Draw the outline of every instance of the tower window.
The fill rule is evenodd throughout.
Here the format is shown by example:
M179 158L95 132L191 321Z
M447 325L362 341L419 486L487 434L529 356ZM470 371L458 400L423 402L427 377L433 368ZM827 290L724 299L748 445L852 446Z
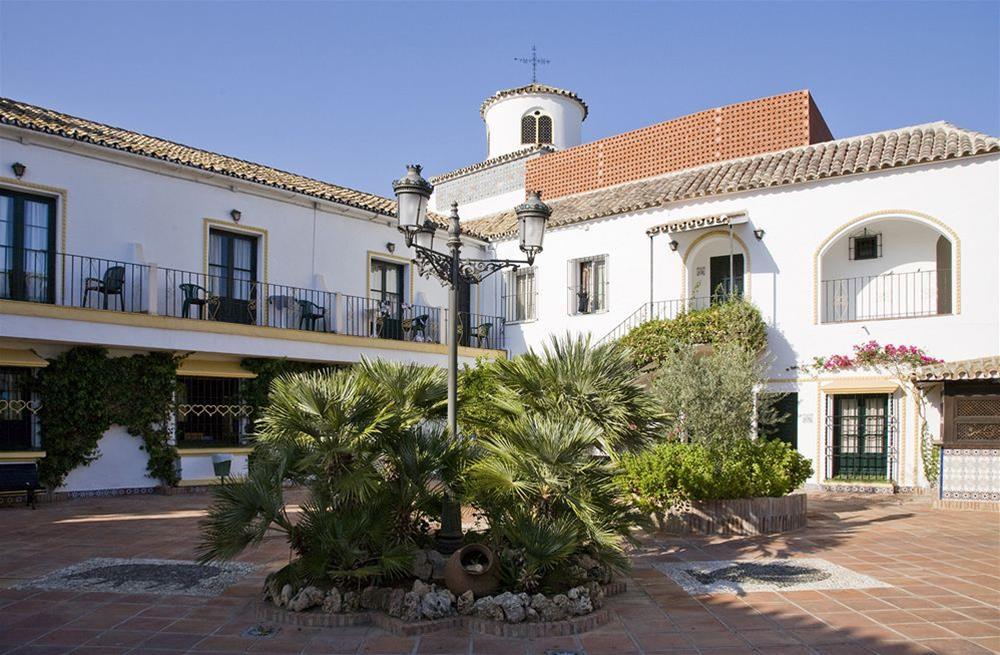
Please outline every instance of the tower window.
M553 128L551 117L543 114L538 109L523 116L521 120L521 134L522 144L551 144Z

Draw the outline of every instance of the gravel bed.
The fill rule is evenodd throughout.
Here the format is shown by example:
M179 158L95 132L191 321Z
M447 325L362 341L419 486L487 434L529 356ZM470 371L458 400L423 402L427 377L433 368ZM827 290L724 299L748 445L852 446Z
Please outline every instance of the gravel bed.
M145 593L210 596L216 595L253 571L254 567L246 563L228 562L203 565L188 561L155 559L93 558L17 585L15 589L37 589L60 590L97 591L124 593Z
M822 559L812 558L786 559L727 560L696 562L663 562L654 564L655 568L672 579L690 594L739 594L758 591L784 591L874 588L892 586L866 575L860 574Z

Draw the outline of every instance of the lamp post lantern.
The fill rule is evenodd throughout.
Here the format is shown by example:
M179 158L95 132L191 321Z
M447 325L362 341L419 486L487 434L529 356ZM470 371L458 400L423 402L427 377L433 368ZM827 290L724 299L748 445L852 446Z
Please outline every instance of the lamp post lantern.
M515 208L518 224L520 250L526 254L526 260L461 258L462 233L457 203L451 203L447 243L448 253L437 252L433 248L436 226L427 216L427 204L434 187L420 175L420 165L409 165L405 176L392 183L398 202L398 229L404 234L407 246L415 249L415 262L422 276L436 276L449 290L448 381L448 430L451 438L458 438L457 414L458 376L458 340L459 336L458 293L461 283L478 284L494 273L507 268L515 269L524 264L532 265L537 254L541 252L546 223L552 210L542 202L538 191L529 192L526 201ZM458 549L462 541L461 506L447 489L442 509L441 526L436 535L437 549L448 555Z

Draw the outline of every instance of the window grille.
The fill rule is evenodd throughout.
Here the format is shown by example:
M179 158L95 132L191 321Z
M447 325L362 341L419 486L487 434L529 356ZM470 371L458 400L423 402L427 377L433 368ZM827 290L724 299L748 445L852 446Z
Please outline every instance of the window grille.
M41 407L37 396L33 389L34 369L15 367L0 367L0 451L14 451L40 449L41 442L38 418L37 414Z
M507 322L527 321L536 319L536 299L537 295L535 283L535 267L525 267L512 271L506 271L503 289L503 299L504 315Z
M183 376L178 378L179 384L176 409L176 433L178 445L190 447L207 446L236 446L245 442L250 426L249 418L253 412L253 407L245 402L241 379Z
M524 115L521 120L521 138L522 144L552 144L553 124L551 117L543 114L538 109L530 113Z
M862 234L853 236L849 238L849 260L855 260L877 259L882 257L882 233L877 233L871 234L865 229Z
M947 447L981 447L1000 444L1000 394L992 393L978 393L989 389L981 387L975 390L966 389L956 390L946 383L944 402L943 441ZM956 395L960 393L969 395Z
M885 394L840 395L831 394L826 397L825 423L826 427L825 454L826 466L825 479L856 480L895 480L897 456L898 414L897 400L894 396Z
M572 315L590 314L608 311L608 288L607 255L601 255L585 258L570 260L568 274L568 313Z

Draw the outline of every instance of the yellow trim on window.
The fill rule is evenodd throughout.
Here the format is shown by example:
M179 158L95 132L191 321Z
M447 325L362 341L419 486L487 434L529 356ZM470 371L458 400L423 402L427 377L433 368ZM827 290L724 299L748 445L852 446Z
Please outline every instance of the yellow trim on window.
M253 451L253 447L247 446L239 447L225 446L213 447L210 446L202 448L178 448L177 451L180 456L208 456L216 454L229 454L244 455L249 454Z
M409 272L409 277L408 288L405 294L409 299L407 302L413 305L414 289L414 267L411 259L402 257L386 252L370 251L367 251L365 283L365 299L371 299L371 263L373 259L382 260L387 262L403 264Z
M193 358L185 358L180 364L176 373L180 376L189 376L248 379L256 378L257 374L242 368L238 361L212 360Z
M32 461L44 458L46 455L46 451L0 451L0 461Z
M831 394L844 394L861 393L892 394L899 390L899 383L891 380L853 380L840 380L822 383L821 388L824 393Z
M0 366L15 367L42 368L48 366L49 362L32 351L25 349L16 349L0 348Z
M213 227L223 231L254 236L261 238L261 252L262 275L260 280L264 285L268 284L269 277L268 234L268 229L244 225L231 221L209 218L203 218L203 273L208 277L209 271L210 232Z

